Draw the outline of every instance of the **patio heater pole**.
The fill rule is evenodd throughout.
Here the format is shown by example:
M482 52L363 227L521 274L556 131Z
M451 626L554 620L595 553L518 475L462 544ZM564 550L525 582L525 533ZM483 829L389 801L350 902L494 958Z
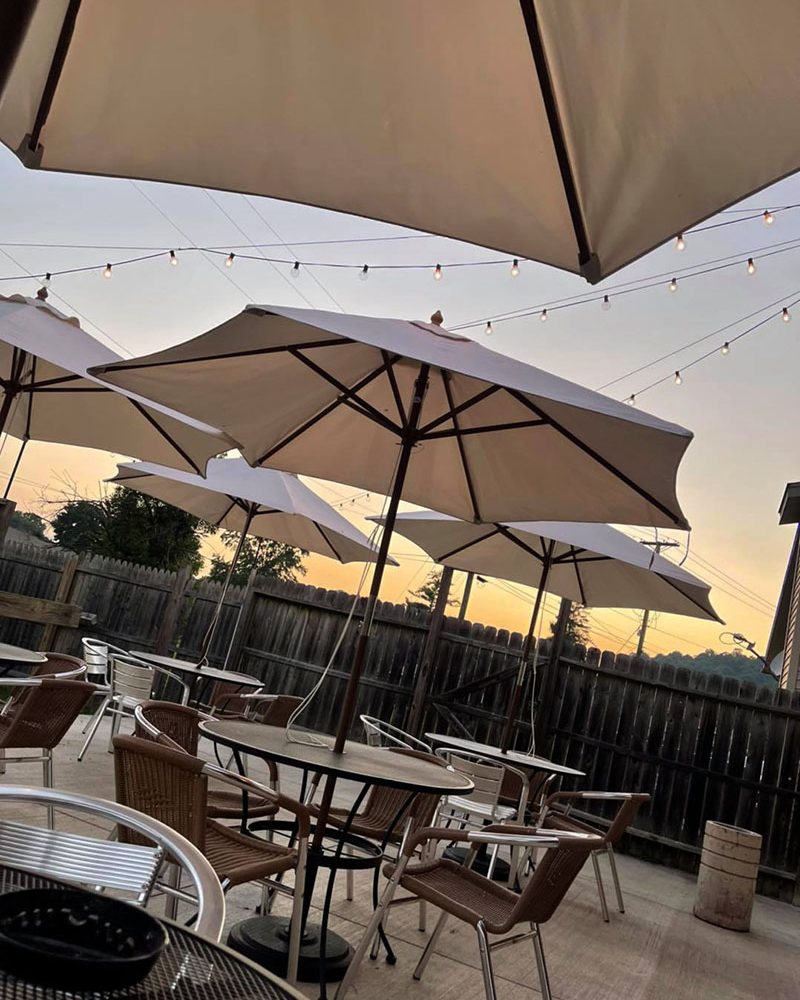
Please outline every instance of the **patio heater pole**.
M223 583L222 590L216 605L210 626L206 634L201 652L201 658L198 664L198 669L207 664L207 659L221 616L222 605L230 585L233 574L243 549L249 529L256 511L256 505L251 503L248 507L246 516L236 548Z
M551 566L554 547L555 542L550 542L542 563L541 575L528 631L522 648L516 681L507 712L507 717L501 740L501 748L504 753L509 749L523 694L528 668L528 662L532 646L535 640L536 629Z

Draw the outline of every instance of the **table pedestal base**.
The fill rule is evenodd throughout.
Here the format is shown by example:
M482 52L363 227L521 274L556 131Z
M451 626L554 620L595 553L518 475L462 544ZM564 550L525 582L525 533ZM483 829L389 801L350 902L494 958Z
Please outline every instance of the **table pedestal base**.
M285 976L287 967L289 928L288 918L267 915L250 918L235 925L230 931L227 942L228 946L278 975ZM298 979L303 982L320 982L320 965L324 962L325 979L330 982L342 980L354 951L347 941L329 929L327 933L325 960L320 957L320 926L308 923L301 946L298 967Z

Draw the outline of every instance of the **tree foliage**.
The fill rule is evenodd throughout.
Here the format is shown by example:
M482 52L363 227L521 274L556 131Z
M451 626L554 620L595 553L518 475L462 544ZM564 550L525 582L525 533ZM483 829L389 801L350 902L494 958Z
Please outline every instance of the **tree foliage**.
M773 677L762 672L763 664L751 655L738 650L719 652L709 649L692 656L678 651L656 655L648 659L655 664L665 663L677 667L682 667L707 673L713 673L743 681L747 681L760 685L774 686L776 682Z
M97 500L76 499L67 501L51 521L56 543L80 554L94 554L164 570L175 571L188 566L196 573L201 567L200 538L213 529L199 519L175 507L132 490L119 488Z
M20 531L42 540L46 540L46 523L44 519L35 513L16 510L13 514L11 519L10 526Z
M590 626L586 609L581 605L573 603L570 609L570 613L565 626L563 651L567 655L573 652L578 645L587 645L590 637ZM551 635L554 636L557 630L558 620L552 620L550 624Z
M435 569L430 572L423 584L414 591L410 591L405 600L407 606L422 604L432 611L436 603L441 585L442 569ZM457 606L458 600L448 597L447 606Z
M247 537L245 541L231 579L233 585L244 585L254 570L257 575L286 580L295 580L307 572L301 561L309 553L289 545L267 539ZM230 559L217 555L212 558L209 579L220 582L224 581L230 565ZM228 548L233 548L239 543L239 533L234 531L223 531L222 540Z

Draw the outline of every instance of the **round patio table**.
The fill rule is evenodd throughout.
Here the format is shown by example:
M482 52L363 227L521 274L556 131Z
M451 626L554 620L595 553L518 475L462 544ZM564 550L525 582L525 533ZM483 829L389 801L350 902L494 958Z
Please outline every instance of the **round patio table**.
M162 1000L166 997L175 1000L305 1000L300 993L271 973L226 947L193 933L185 927L160 917L168 932L168 943L150 973L139 984L116 990L76 994L69 994L59 988L27 982L7 974L0 967L0 1000L62 1000L69 995L90 997L94 1000ZM0 893L31 888L75 888L62 882L19 869L0 865Z
M424 735L432 744L446 748L474 753L502 764L509 763L521 769L533 771L543 771L564 776L585 777L585 772L556 763L546 758L511 750L504 752L500 747L446 734L429 732Z
M28 649L0 642L0 686L6 687L23 686L30 684L36 680L35 668L46 662L47 658L46 654ZM86 672L84 667L53 673L51 677L65 679L82 676Z
M204 682L224 682L238 685L243 688L250 687L255 689L263 687L263 681L249 675L207 666L202 667L195 661L186 660L137 650L131 650L130 655L146 663L165 668L188 676L191 694L189 701L196 701L198 697L198 688Z
M321 774L354 781L362 786L341 827L326 828L324 840L332 846L309 847L307 880L305 894L307 907L310 902L318 871L322 868L330 871L320 927L305 923L298 977L304 981L320 980L321 995L325 997L325 981L342 978L353 952L348 942L327 930L336 870L379 867L390 835L419 793L470 794L473 783L464 775L424 760L390 753L385 749L347 740L343 753L336 754L326 746L315 746L288 741L284 728L243 721L208 720L200 724L201 732L211 740L232 750L241 770L241 755L249 755L301 770L303 776L300 797L304 798L310 775ZM278 969L286 967L289 919L265 915L244 920L230 931L229 943L260 963ZM384 843L379 847L350 834L350 828L368 791L376 785L405 790L409 795L390 824ZM334 737L315 733L297 733L302 736L333 742ZM264 828L282 827L265 821Z

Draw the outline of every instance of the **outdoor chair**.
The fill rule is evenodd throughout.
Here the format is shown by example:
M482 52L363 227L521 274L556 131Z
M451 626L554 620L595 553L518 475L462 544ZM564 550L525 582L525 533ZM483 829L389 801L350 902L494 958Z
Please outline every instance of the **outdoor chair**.
M71 792L0 785L0 807L6 802L14 803L16 815L19 803L39 805L89 816L88 831L99 819L133 831L147 843L135 844L94 836L56 831L0 818L0 864L16 867L45 878L113 893L134 904L147 907L155 887L170 894L175 890L158 881L159 872L169 857L192 881L194 894L190 897L184 892L180 899L193 901L196 906L194 929L207 938L219 940L224 924L225 902L221 886L212 868L196 847L165 825L124 806L101 799Z
M35 677L17 692L0 717L0 751L17 750L39 750L41 756L4 756L4 763L42 762L43 767L43 786L51 789L54 783L53 762L53 750L59 744L94 692L94 686L83 680L62 680L45 676L40 678ZM53 826L53 810L48 807L48 825Z
M134 712L136 736L180 749L194 756L198 754L200 732L199 725L202 720L214 718L191 707L163 701L148 701L136 706ZM243 800L241 792L213 786L208 789L207 816L213 819L231 819L241 822L243 817ZM248 797L247 818L251 819L271 817L277 813L278 808L274 800L252 796ZM268 761L273 791L278 791L278 770L274 762Z
M374 717L362 714L360 720L364 729L366 744L373 746L393 746L421 751L429 755L433 753L432 747L428 744L414 736L393 725Z
M109 683L107 692L100 707L92 719L86 740L78 755L78 761L82 760L96 733L102 720L106 715L110 715L112 719L109 747L111 752L113 739L118 732L123 717L132 718L136 706L152 698L153 687L158 676L165 676L177 683L183 692L182 701L189 700L189 686L172 672L156 665L145 664L134 657L113 653L109 656Z
M608 856L619 912L624 913L624 902L614 854L614 847L628 828L643 805L651 799L648 793L601 792L589 791L555 792L544 803L543 827L557 832L568 831L593 834L600 838L598 846L592 851L591 856L604 921L610 921L599 862L599 854L605 852ZM571 808L581 801L619 803L619 807L608 827L598 828L589 823L570 816Z
M540 927L550 919L591 852L599 846L600 838L591 834L558 833L517 826L490 825L482 830L455 832L451 829L423 828L408 838L396 865L386 866L389 882L360 942L336 996L336 1000L343 1000L354 979L368 946L377 932L398 887L438 907L442 912L413 974L414 979L420 980L448 919L452 916L472 926L477 935L486 999L496 1000L491 958L492 950L530 938L533 944L543 999L552 1000ZM526 852L545 849L521 893L514 892L473 871L471 865L476 849L483 845L507 845ZM412 862L414 852L420 850L430 859L429 846L442 841L467 845L468 853L464 865L442 858ZM511 934L519 924L528 924L528 931ZM502 939L490 944L489 935L501 935Z
M98 695L102 696L95 712L90 716L82 730L83 736L87 733L98 714L101 718L104 708L104 699L110 692L110 673L109 658L111 654L128 655L127 651L98 639L83 636L81 640L83 655L83 659L86 666L87 679L96 685Z
M46 661L36 666L33 672L32 677L50 677L63 680L72 679L84 679L92 683L85 661L77 657L58 652L45 652Z
M552 786L559 779L559 774L543 771L537 771L531 772L525 771L528 783L527 801L525 807L525 823L529 825L540 825L540 820L546 799L551 792ZM524 792L524 786L515 771L506 770L501 787L499 799L500 804L505 806L518 807Z
M226 719L239 719L259 722L263 724L284 727L294 711L303 701L302 697L288 695L267 693L262 690L248 693L222 690L210 700L210 712L215 718Z
M289 982L295 982L300 944L307 845L310 823L309 811L299 803L263 785L204 761L183 751L135 737L117 736L114 741L116 797L118 801L164 823L185 837L202 852L213 868L225 892L239 884L258 882L270 890L294 896L287 975ZM247 836L207 817L208 777L224 781L240 791L270 800L293 815L297 829L295 847L289 847ZM293 868L295 872L294 889L287 888L279 878ZM136 842L135 836L122 829L121 833L128 841Z

